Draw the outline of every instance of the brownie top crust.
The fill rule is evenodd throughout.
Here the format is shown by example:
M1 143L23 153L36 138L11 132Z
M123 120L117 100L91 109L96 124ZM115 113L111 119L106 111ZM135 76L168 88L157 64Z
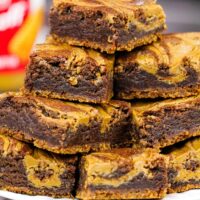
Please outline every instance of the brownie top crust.
M115 10L119 12L122 12L122 9L119 8L122 8L126 10L131 12L131 11L134 6L151 5L156 4L156 0L114 0L116 1L108 0L71 0L53 0L53 4L55 7L63 3L63 4L67 4L68 3L76 5L85 7L85 8L89 7L90 8L102 7L103 8L108 8L111 10L109 11Z
M185 80L187 80L188 72L190 70L193 70L195 74L200 72L200 33L196 32L197 33L180 33L168 34L162 35L158 41L150 45L145 46L134 50L126 54L119 54L119 55L116 61L115 73L123 73L124 69L128 70L126 66L135 66L136 70L141 70L147 72L147 73L157 77L158 80L164 84L169 85L180 84L183 86Z
M106 20L107 20L111 23L114 23L114 19L117 14L128 17L128 19L133 20L135 19L136 26L137 24L138 29L141 29L145 27L145 30L148 30L147 24L149 23L149 29L151 29L150 25L151 25L153 20L152 17L155 18L155 12L158 16L157 15L156 18L163 19L162 24L165 24L165 15L163 10L161 6L157 4L156 0L119 0L115 1L109 0L97 0L93 1L87 0L54 0L53 3L53 7L59 9L66 6L66 5L70 5L76 8L77 12L79 9L80 11L84 10L97 11L101 11L103 14ZM146 23L140 22L142 20L138 20L138 16L135 14L135 10L136 11L141 8L141 6L144 13L145 18L146 16ZM145 12L145 7L148 11L149 12ZM149 20L148 18L149 15Z
M173 99L171 99L159 101L155 100L153 102L153 100L148 102L148 101L145 102L141 101L136 103L132 103L132 109L134 116L139 118L149 112L149 111L154 112L158 112L162 109L171 107L178 108L186 108L190 107L195 106L195 105L200 103L200 95L196 96L190 97L185 98Z
M74 66L70 66L73 60L73 63L85 62L92 59L92 61L96 63L96 66L101 67L102 67L102 71L104 70L103 67L107 67L106 68L111 70L113 69L114 61L114 56L101 53L97 51L90 49L78 47L71 46L65 43L66 44L61 44L54 41L49 37L46 42L47 43L41 44L37 44L33 52L32 56L36 55L41 57L42 58L54 57L67 58L66 65L67 70L69 68Z

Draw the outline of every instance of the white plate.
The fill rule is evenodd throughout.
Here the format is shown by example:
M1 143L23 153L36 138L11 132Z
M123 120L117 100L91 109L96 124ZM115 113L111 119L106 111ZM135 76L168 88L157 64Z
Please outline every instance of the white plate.
M190 191L178 194L171 194L169 195L165 198L162 200L200 200L200 190L192 190ZM55 199L41 196L32 196L17 194L9 192L4 191L0 191L0 196L6 198L8 198L14 200L46 200L55 200ZM57 200L70 200L65 198L66 199L56 199Z

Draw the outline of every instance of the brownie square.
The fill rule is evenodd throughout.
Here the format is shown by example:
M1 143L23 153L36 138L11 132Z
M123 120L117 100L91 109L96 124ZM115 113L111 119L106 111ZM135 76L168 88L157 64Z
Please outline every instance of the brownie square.
M122 51L126 50L129 51L135 48L135 47L150 43L156 40L158 34L166 28L164 11L161 6L157 4L155 0L145 0L141 1L129 0L117 0L113 1L103 0L97 0L93 1L85 0L54 0L52 8L50 12L50 19L51 33L56 40L66 42L72 45L83 46L88 47L112 54L116 51Z
M64 197L73 198L72 192L74 191L75 185L75 174L77 167L77 156L63 156L50 153L37 149L32 146L22 142L16 140L7 136L0 134L0 160L1 158L0 167L0 189L23 194L36 195L41 195L55 197Z
M27 96L23 95L20 93L5 93L0 95L0 130L4 133L12 136L17 139L32 143L37 147L43 149L48 150L55 153L72 154L83 152L88 152L92 150L101 150L113 148L121 146L123 147L131 144L131 107L129 103L118 101L112 101L108 104L104 104L97 106L67 102L39 97Z
M168 173L170 186L168 190L169 193L183 192L191 189L195 189L200 188L200 138L198 137L197 137L173 146L165 151L168 151L167 155L170 157L169 171Z
M25 86L25 92L50 98L54 98L67 100L74 101L98 103L104 103L109 102L113 94L113 74L114 56L105 55L90 49L86 49L77 47L73 47L66 44L64 45L58 44L51 38L46 40L48 43L36 45L36 47L32 54L31 53L30 63L26 71Z
M200 135L200 95L196 96L179 99L145 102L132 103L133 121L137 130L135 135L133 135L140 145L148 147L158 148L162 148L176 143L192 137Z
M165 196L167 191L168 182L167 181L167 169L168 159L151 149L147 149L143 150L139 149L115 149L115 150L104 152L99 152L84 156L81 161L80 167L81 167L79 187L78 186L77 198L84 199L148 199L161 198Z
M200 33L196 33L177 33L162 35L158 41L152 44L136 49L129 53L118 54L114 71L114 84L115 96L121 99L150 98L156 98L160 97L165 98L172 98L192 96L200 93L200 61L199 63L200 56L200 50L199 46L200 40Z

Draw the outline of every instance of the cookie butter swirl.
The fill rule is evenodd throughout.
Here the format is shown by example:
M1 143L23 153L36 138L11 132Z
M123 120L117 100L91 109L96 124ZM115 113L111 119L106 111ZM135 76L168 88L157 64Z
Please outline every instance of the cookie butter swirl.
M140 154L134 152L134 151L125 150L120 152L94 153L85 157L84 170L87 174L86 182L85 183L85 187L89 186L93 187L110 186L117 188L126 183L129 183L135 177L142 173L145 178L151 179L154 177L152 169L157 166L160 158L159 158L150 150Z
M42 120L43 119L53 124L57 124L57 126L65 128L69 128L71 132L75 132L79 127L83 125L85 126L89 126L92 120L96 120L100 125L100 132L105 133L109 131L111 123L113 123L113 120L116 122L121 119L120 116L122 111L118 110L120 103L112 101L108 104L105 104L101 106L94 106L85 104L68 102L57 100L46 99L41 97L37 97L37 98L29 96L29 102L33 108L38 108L34 111L36 115L40 116L38 119ZM15 101L19 103L26 103L27 101L21 93L15 93ZM13 93L7 93L7 95L2 94L2 98L6 98L6 96L12 96ZM115 119L112 119L114 117L111 117L115 115Z
M200 74L200 33L181 33L179 34L173 34L163 35L159 41L128 54L127 56L123 57L118 60L119 64L116 69L116 73L121 73L124 69L125 63L129 62L136 66L137 70L139 70L154 76L158 80L156 81L162 82L167 84L166 87L171 85L175 87L175 85L179 85L182 83L184 86L184 81L186 81L188 77L193 76L193 74ZM192 80L198 82L200 80Z
M54 0L54 7L57 7L67 5L71 5L71 9L73 7L78 10L80 9L78 8L83 8L86 10L96 10L100 12L101 12L105 19L109 21L109 23L114 24L116 23L116 16L119 15L123 16L123 21L125 18L127 22L125 27L129 30L131 25L135 26L141 31L145 30L145 32L150 30L154 30L154 26L152 27L153 23L157 23L158 27L164 26L165 20L165 15L163 10L161 6L157 4L156 5L156 0L114 0L116 1L110 0L97 0L93 1L85 0ZM154 14L156 13L157 15Z
M89 126L91 121L95 120L100 123L100 132L103 133L107 132L110 128L110 124L112 119L112 115L116 115L116 117L115 121L119 120L119 119L116 112L115 106L109 105L105 105L101 107L99 106L93 106L84 104L80 104L68 102L46 100L42 98L37 98L37 105L39 109L38 109L37 113L43 118L44 118L48 121L58 124L58 125L66 128L69 127L70 131L75 132L81 125L88 126ZM54 113L55 117L49 117L48 114L44 115L45 112L48 112L52 114Z
M41 44L36 46L34 53L43 59L43 63L47 65L51 68L51 63L48 63L48 59L51 57L54 62L52 60L52 65L60 68L64 72L66 72L63 76L66 80L67 83L73 86L78 86L82 80L85 76L85 71L90 70L94 76L91 81L91 83L97 86L104 83L105 75L112 76L113 66L114 60L114 56L110 55L105 55L93 50L86 49L77 47L73 47L69 45L65 44L61 44L56 42L51 37L47 37L46 44ZM87 69L88 65L91 68Z
M49 188L54 187L60 187L62 183L60 177L64 172L65 171L65 167L64 163L56 161L54 158L43 152L39 150L35 150L33 154L31 155L26 155L24 159L24 163L27 174L28 179L34 186L38 188L45 187Z
M132 6L139 6L144 5L155 4L156 2L156 0L114 0L116 1L110 0L75 0L67 0L67 2L73 4L81 6L90 7L100 7L104 6L110 8L110 9L114 9L120 12L122 7L127 10L130 11L132 8ZM53 0L54 6L57 6L63 3L66 3L66 0Z
M5 136L0 133L0 152L4 157L8 156L12 156L23 155L27 153L28 154L32 152L31 148L26 144L19 141L17 141L14 139L7 136Z
M199 180L200 174L200 138L198 137L199 138L195 138L185 143L182 147L173 149L169 154L169 155L171 158L170 168L176 171L178 173L177 174L172 181L172 183L177 182L189 182L192 180Z
M61 182L60 177L64 171L64 167L65 167L63 163L55 160L54 158L39 150L33 149L31 149L31 147L24 143L16 140L7 136L1 135L0 133L0 151L1 153L4 157L9 156L20 156L22 160L23 158L23 163L27 173L27 177L30 182L36 187L40 188L41 187L57 187L61 186Z

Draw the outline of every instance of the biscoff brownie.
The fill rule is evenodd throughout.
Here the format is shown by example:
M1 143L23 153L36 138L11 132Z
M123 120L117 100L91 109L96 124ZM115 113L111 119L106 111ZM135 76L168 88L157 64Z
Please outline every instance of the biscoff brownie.
M66 44L62 44L56 43L53 39L49 37L45 44L40 44L36 45L35 49L31 55L29 64L26 70L25 87L25 92L50 98L54 98L81 102L104 103L108 103L113 94L113 74L114 56L103 54L93 50L70 46Z
M165 14L161 6L154 0L145 0L141 1L131 0L97 0L93 1L85 0L54 0L52 8L50 12L50 20L51 34L56 40L67 43L72 45L83 46L95 49L112 54L116 51L122 51L126 50L129 51L135 48L135 47L150 43L156 40L158 34L166 28L165 19Z
M75 186L75 174L77 167L77 156L62 156L43 151L36 148L32 146L16 140L7 136L5 136L0 133L0 160L1 158L0 167L0 189L23 194L36 195L41 195L55 197L64 197L73 198L72 194L74 190Z
M70 154L74 154L80 152L84 152L108 149L123 146L130 145L131 141L131 107L129 103L118 101L112 101L108 104L97 105L93 106L91 105L68 102L64 102L59 100L48 99L40 97L26 96L20 93L5 93L0 95L0 131L16 138L17 139L32 143L37 147L57 153Z
M151 149L144 149L146 150L138 149L128 149L117 149L110 151L93 153L89 155L83 156L80 165L81 168L79 186L77 192L77 198L82 199L152 199L163 198L166 194L168 185L167 178L167 173L168 159Z
M200 33L196 32L197 33L175 33L162 35L158 41L152 44L134 50L128 53L118 54L116 61L116 65L114 69L114 84L115 96L121 99L150 98L155 98L159 97L166 98L172 98L192 96L199 94L200 90L200 45L199 47L200 39Z
M200 95L197 96L178 99L174 99L157 101L143 102L132 103L133 122L135 125L137 130L133 137L135 138L136 142L143 146L157 148L162 148L176 143L192 137L200 135Z
M195 189L200 188L200 138L198 137L197 137L181 143L174 146L169 149L166 150L167 154L170 158L169 167L169 171L168 173L170 186L168 191L170 192L168 193L183 192L191 189Z

